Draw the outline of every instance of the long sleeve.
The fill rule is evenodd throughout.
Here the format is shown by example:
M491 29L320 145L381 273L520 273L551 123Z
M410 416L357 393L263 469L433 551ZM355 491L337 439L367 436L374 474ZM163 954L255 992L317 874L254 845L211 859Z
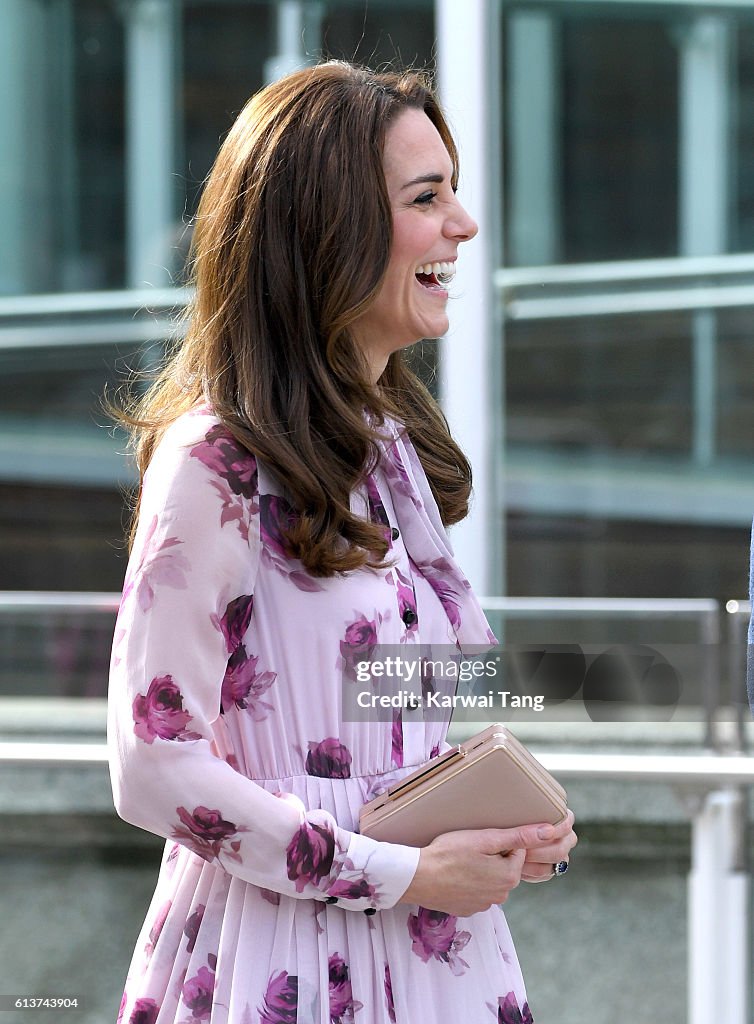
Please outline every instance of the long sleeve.
M211 415L201 410L183 417L168 430L156 451L143 484L139 524L116 627L111 669L108 726L111 776L116 810L128 822L176 842L248 883L292 897L324 900L352 910L387 909L397 902L412 880L420 856L417 849L378 842L341 828L329 811L307 809L291 794L275 795L244 775L223 755L225 729L222 711L224 695L233 696L233 657L253 614L255 585L261 552L256 464Z

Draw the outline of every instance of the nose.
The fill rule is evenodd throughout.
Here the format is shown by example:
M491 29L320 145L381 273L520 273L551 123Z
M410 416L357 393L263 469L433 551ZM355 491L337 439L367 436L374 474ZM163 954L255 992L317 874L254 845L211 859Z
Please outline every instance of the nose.
M445 228L445 233L447 237L452 238L458 241L467 241L474 238L478 232L478 226L476 222L457 199L454 205L454 210L451 216L447 220Z

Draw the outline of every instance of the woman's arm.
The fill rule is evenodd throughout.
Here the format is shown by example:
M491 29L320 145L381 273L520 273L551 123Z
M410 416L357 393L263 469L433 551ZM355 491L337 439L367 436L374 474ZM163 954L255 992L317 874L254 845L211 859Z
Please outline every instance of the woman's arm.
M248 882L292 897L325 900L353 910L394 906L414 876L420 852L412 848L378 842L340 828L331 814L318 809L308 812L295 796L276 797L225 762L215 744L212 727L220 715L224 679L230 653L237 650L251 614L260 543L255 461L209 415L199 413L184 417L169 430L149 466L142 494L140 520L116 628L111 670L108 726L111 773L116 810L126 821L174 841Z

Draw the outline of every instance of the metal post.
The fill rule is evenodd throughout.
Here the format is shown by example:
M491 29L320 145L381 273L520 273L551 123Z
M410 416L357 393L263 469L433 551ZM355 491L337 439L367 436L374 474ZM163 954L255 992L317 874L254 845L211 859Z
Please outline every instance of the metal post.
M689 28L681 33L680 95L680 253L685 256L702 256L725 252L727 246L730 179L730 112L731 52L730 27L725 16L702 14L693 17ZM698 311L693 314L693 458L699 465L708 465L714 457L716 429L716 318L712 311Z
M693 397L693 426L692 451L694 462L701 466L709 466L715 456L716 419L717 366L716 351L717 329L717 315L715 310L698 310L692 314L692 375Z
M749 937L748 932L749 878L744 869L743 849L745 814L744 794L738 787L709 792L692 818L692 864L688 885L689 916L688 987L689 1024L706 1024L713 1006L715 1018L729 1024L747 1024L750 978L748 964Z
M47 7L23 0L5 0L2 7L2 26L0 36L0 192L5 198L3 205L3 225L0 234L0 294L10 295L49 288L50 229L47 182L49 156L44 126L46 122L45 88L47 84L45 58Z
M304 33L307 26L304 5L300 0L279 0L276 10L277 20L277 53L265 62L264 69L265 83L270 83L306 65L307 59L304 49Z
M175 215L173 174L175 170L174 154L176 13L172 0L132 0L124 9L126 24L126 124L127 170L127 277L129 287L164 287L172 283L171 264L173 258Z
M474 495L470 516L451 533L459 563L475 588L482 592L502 592L501 556L503 536L496 480L501 454L495 450L496 418L503 417L499 360L500 336L495 330L493 278L495 237L498 230L493 192L500 189L500 154L495 142L500 132L500 118L496 106L498 99L500 31L498 3L486 0L468 4L452 0L435 0L439 84L442 101L459 146L461 166L460 197L479 224L479 236L461 250L450 308L451 327L440 348L440 398L453 433L471 460L474 472Z
M547 11L512 9L509 15L506 54L510 77L509 109L510 113L510 174L506 186L509 197L510 221L510 251L505 255L508 265L529 266L556 263L560 239L559 209L557 183L560 152L558 126L558 55L554 17Z

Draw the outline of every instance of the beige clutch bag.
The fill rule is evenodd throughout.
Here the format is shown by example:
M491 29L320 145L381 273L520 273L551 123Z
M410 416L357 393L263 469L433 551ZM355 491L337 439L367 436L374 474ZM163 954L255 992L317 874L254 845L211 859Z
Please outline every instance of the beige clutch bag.
M362 807L360 814L360 832L375 839L415 846L425 846L442 833L463 829L509 828L542 822L559 823L567 815L567 798L565 790L504 725L494 724L462 744L432 760Z

